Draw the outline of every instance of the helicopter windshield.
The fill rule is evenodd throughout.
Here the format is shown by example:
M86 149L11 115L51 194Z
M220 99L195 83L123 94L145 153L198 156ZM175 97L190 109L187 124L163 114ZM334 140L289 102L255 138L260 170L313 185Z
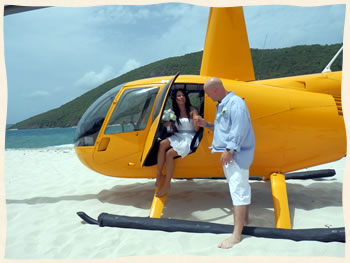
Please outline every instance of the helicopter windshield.
M95 143L98 134L100 130L105 118L108 111L115 97L120 90L124 84L122 84L110 90L103 95L94 102L87 110L83 115L78 123L75 135L75 146L93 146Z
M137 131L144 130L145 128L157 94L160 87L148 87L146 88L137 88L129 89L124 92L119 100L117 105L113 113L110 118L106 129L104 133L107 134L113 134L125 132Z

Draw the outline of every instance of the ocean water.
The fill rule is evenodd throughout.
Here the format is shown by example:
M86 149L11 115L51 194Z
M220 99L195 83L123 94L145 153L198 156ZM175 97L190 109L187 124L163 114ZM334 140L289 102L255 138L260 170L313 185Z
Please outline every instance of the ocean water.
M45 129L35 129L13 130L6 130L5 139L5 149L14 149L37 148L53 147L62 146L69 146L73 147L74 141L75 132L76 128L47 128Z

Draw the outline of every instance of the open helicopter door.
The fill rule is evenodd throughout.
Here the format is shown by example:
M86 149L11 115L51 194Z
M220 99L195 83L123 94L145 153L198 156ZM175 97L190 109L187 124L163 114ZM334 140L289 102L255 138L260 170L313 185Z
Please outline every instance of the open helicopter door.
M160 135L161 131L160 123L163 111L166 103L166 99L172 86L176 79L181 73L177 73L163 88L159 93L156 99L154 107L152 114L152 123L148 133L148 135L144 145L144 148L141 159L141 167L145 166L149 166L153 165L157 163L157 154L159 143L158 139Z

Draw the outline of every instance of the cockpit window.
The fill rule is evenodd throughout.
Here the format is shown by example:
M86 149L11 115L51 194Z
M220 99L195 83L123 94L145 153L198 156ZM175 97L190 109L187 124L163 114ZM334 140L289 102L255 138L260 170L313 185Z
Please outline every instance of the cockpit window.
M169 96L167 98L166 103L164 109L165 110L172 108L172 103L171 94L173 94L178 89L185 89L188 93L191 105L196 108L199 114L203 116L204 106L204 95L203 84L192 84L186 83L188 84L180 83L175 83L173 86Z
M105 118L108 111L115 97L120 90L124 84L122 84L110 90L103 95L94 102L87 110L83 115L80 120L77 126L75 137L74 142L75 140L75 146L93 146L95 143L98 134L100 130Z
M149 87L145 88L141 88L129 89L124 92L119 100L117 105L114 111L111 116L105 131L105 134L114 134L118 133L135 131L144 130L147 124L148 119L154 103L159 87Z

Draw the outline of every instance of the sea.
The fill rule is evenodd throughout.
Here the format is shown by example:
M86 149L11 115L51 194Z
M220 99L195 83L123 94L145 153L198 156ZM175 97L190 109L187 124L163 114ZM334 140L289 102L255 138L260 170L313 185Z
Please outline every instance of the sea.
M53 128L31 129L19 129L21 130L13 129L7 129L5 135L5 149L31 149L35 148L58 147L74 147L74 139L76 128Z

